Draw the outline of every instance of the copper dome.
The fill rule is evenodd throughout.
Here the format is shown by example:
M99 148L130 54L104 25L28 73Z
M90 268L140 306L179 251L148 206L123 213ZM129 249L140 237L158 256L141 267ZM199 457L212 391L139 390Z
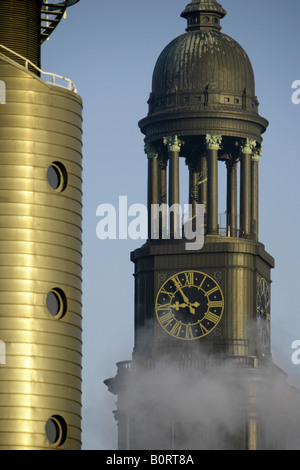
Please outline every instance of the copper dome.
M177 104L189 105L198 107L201 102L201 94L209 93L212 99L207 101L208 106L224 105L224 99L229 98L231 105L242 104L243 96L248 96L247 108L256 110L257 102L255 96L255 84L253 70L248 56L239 44L230 37L215 30L199 30L188 32L173 40L162 52L155 66L152 84L152 100L157 110L167 106L168 96L176 91L183 94L183 100Z
M266 120L260 117L258 113L258 103L255 93L255 81L252 65L244 49L232 38L221 32L220 20L226 15L226 11L214 0L193 0L180 15L188 20L186 32L170 42L160 55L155 66L152 81L152 89L148 103L149 107L148 117L139 123L143 133L152 140L159 133L159 129L154 130L153 125L156 121L163 130L180 134L179 130L184 130L184 134L191 135L201 132L219 132L223 135L233 135L243 137L246 133L259 141L268 124ZM178 122L176 126L174 119L185 118L185 126ZM208 118L215 118L214 128L209 127ZM173 120L173 126L165 125L164 120ZM186 119L195 119L197 123L187 123ZM231 120L230 126L227 119Z

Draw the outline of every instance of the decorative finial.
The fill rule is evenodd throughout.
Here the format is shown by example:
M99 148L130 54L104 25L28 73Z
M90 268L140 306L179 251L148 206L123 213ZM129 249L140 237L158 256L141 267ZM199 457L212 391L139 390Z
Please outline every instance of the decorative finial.
M221 30L220 21L227 13L219 3L215 0L192 0L186 7L180 15L188 20L188 26L186 30L187 31L195 30L205 28Z

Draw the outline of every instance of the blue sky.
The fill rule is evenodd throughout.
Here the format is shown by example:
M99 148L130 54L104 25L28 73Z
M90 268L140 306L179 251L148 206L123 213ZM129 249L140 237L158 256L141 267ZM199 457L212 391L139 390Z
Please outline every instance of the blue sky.
M68 10L67 19L62 22L48 42L42 46L42 70L69 77L74 81L84 102L84 121L83 176L84 180L83 261L83 449L114 449L117 445L116 423L112 413L117 399L108 393L103 380L116 374L116 362L130 359L133 346L133 265L130 260L130 252L141 245L143 241L121 240L100 241L96 235L97 218L96 209L100 204L109 203L118 206L119 195L127 196L129 204L146 203L147 185L147 165L143 141L137 122L147 114L147 101L150 93L153 68L160 53L169 42L185 31L185 20L179 16L188 0L117 0L105 2L98 0L82 0ZM300 164L299 136L300 132L300 105L294 105L291 100L293 82L300 79L300 30L299 26L300 4L298 0L225 0L220 2L228 12L222 23L224 32L241 44L249 56L254 69L256 81L256 94L260 103L259 113L271 122L263 141L263 153L260 165L260 240L277 262L272 274L272 351L274 361L288 372L290 382L300 385L300 366L291 364L292 342L300 338L299 283L299 186Z

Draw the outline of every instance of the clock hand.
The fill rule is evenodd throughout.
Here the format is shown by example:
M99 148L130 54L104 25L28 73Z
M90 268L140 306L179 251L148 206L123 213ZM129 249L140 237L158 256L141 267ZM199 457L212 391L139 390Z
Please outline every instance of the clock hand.
M188 307L190 309L190 313L193 314L195 314L196 313L194 308L192 307L198 307L201 305L197 302L195 302L192 304L189 302L181 304L180 305L178 301L176 301L174 305L175 310L177 311L180 309L178 308L183 308Z
M182 296L184 302L189 303L189 300L182 290L182 289L178 284L177 287Z
M184 308L188 306L188 304L186 303L179 304L179 303L177 300L174 305L175 310L178 311L180 307L181 308Z
M192 304L190 302L188 306L190 310L191 315L192 314L195 314L196 312L194 308L192 307L196 307L196 308L200 306L201 305L197 302L196 302Z

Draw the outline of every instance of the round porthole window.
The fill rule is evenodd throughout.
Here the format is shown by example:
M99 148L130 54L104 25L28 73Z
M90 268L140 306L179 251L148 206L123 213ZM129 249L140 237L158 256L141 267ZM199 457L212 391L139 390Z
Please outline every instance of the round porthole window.
M63 191L66 188L67 184L67 172L64 166L59 162L54 162L48 167L47 172L47 180L51 188L56 191L59 192Z
M61 416L55 415L54 415L47 420L45 427L46 436L50 444L58 447L59 446L63 445L66 439L67 435L67 426L65 421Z
M50 313L52 317L60 318L65 315L67 308L67 300L65 294L62 290L58 288L55 288L48 292L46 299L46 304L48 312Z

